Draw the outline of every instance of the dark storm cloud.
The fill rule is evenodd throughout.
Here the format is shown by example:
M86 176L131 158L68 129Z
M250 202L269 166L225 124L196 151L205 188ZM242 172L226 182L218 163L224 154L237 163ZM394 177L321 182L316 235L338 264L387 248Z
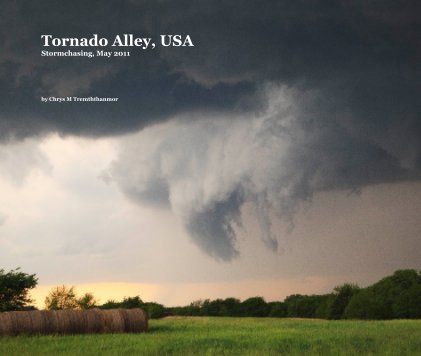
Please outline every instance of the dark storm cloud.
M56 50L79 50L88 48L52 47L41 47L41 34L51 34L56 37L89 37L95 33L112 41L117 34L132 33L139 36L152 36L157 43L161 32L149 32L143 21L144 11L127 2L85 2L59 3L51 1L41 1L37 3L21 3L11 2L4 6L5 17L0 26L1 45L0 64L0 90L2 111L0 121L0 139L29 136L51 131L92 136L121 133L140 128L151 122L164 119L179 111L192 110L231 110L241 96L254 88L253 83L239 83L235 85L219 85L214 88L209 88L187 79L172 66L160 57L159 49L146 51L133 48L131 58L48 58L40 56L41 49ZM40 96L69 96L87 96L120 97L119 103L104 106L102 102L85 105L78 103L54 103L44 104L40 102Z
M231 223L237 219L243 202L252 201L256 207L266 244L276 248L276 240L269 228L268 211L273 209L284 216L293 216L297 202L310 199L315 191L338 189L357 190L369 184L419 179L421 167L420 70L420 4L417 0L353 1L151 1L134 1L10 2L3 6L0 34L0 139L18 138L51 132L95 136L125 133L176 117L185 129L163 128L163 143L141 160L136 152L126 152L114 166L113 176L128 196L137 201L170 206L179 214L198 245L211 254L226 259L236 256L234 228ZM158 43L160 34L189 34L196 46L192 48L159 48L147 51L133 50L133 57L122 59L40 58L40 34L51 34L58 37L88 36L94 33L110 39L117 34L129 33L152 37ZM87 103L43 104L38 100L41 95L67 95L120 96L119 103ZM180 179L180 172L169 172L163 152L173 161L183 164L196 156ZM213 127L207 123L188 128L201 120L222 120L221 129L197 142L203 131ZM256 154L254 165L238 163L236 149ZM203 178L203 184L184 199L179 183L193 184ZM219 161L213 161L220 151L210 144L219 141L231 154L222 154ZM214 171L206 176L195 176L208 164ZM236 141L236 129L243 131L241 143ZM188 131L184 141L173 135L183 134ZM232 117L241 124L229 123ZM292 113L285 109L290 104Z
M216 259L229 260L237 256L239 251L235 248L236 242L236 235L233 227L233 223L240 223L241 217L240 209L243 203L243 200L240 194L234 192L230 197L225 200L217 202L212 208L192 214L186 224L186 228L197 245L204 251Z
M168 3L158 3L156 7L165 14L162 24L164 32L174 28L187 32L190 28L194 30L199 43L204 44L194 55L181 51L165 51L163 57L184 75L206 86L247 82L257 83L270 80L305 90L315 89L322 93L315 113L318 120L333 121L345 127L351 134L380 145L407 164L420 167L421 142L418 138L421 133L420 105L419 94L421 50L419 35L421 5L415 1L302 1L292 2L278 1L270 2L248 1L240 6L231 2L196 2L192 5L187 2L182 13L175 10L180 4L171 3L173 8L168 9Z
M178 112L193 110L237 110L257 106L250 98L259 83L269 80L303 88L316 88L325 92L323 107L338 107L349 112L351 119L347 123L350 130L367 132L373 136L379 129L386 136L389 129L402 122L409 132L419 131L416 86L420 78L416 67L420 60L419 41L416 37L419 20L416 15L419 4L415 1L350 2L342 1L245 1L240 4L227 1L158 1L58 2L45 0L34 2L6 2L2 7L0 71L2 112L0 125L3 138L11 135L26 136L42 131L56 130L65 133L96 135L119 133L141 127L156 120L168 118ZM52 34L56 36L88 36L94 33L110 38L123 33L150 35L158 42L160 34L173 33L190 34L197 47L160 49L145 52L135 51L130 59L40 58L40 34ZM43 95L63 95L67 93L79 95L118 96L122 99L114 105L92 104L41 105L39 98ZM420 151L417 142L411 142L411 150Z

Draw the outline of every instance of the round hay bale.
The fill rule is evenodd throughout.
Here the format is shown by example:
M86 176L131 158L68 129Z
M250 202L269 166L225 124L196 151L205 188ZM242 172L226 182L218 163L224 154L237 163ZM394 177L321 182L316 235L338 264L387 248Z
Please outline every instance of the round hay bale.
M56 316L57 320L57 326L56 333L59 334L68 334L70 329L70 323L68 315L67 310L53 310L52 313Z
M18 330L18 326L16 318L14 312L8 312L8 316L10 321L10 331L9 329L10 335L17 335Z
M27 335L31 334L32 328L31 318L28 311L14 311L16 312L11 312L12 320L13 318L14 329L14 333L17 334L27 334Z
M67 334L73 334L77 333L76 326L76 321L74 315L75 311L70 309L68 310L64 310L59 312L65 312L65 318L67 322L67 328L65 332Z
M125 331L125 322L124 318L119 309L113 309L109 310L104 310L102 311L104 318L104 327L103 332L108 333L121 333Z
M57 315L62 319L64 326L63 330L62 331L63 334L73 334L82 333L83 331L83 323L79 311L70 309L65 309L67 310L61 310L57 311Z
M29 313L28 313L31 320L32 329L31 330L31 334L44 334L45 332L45 321L44 314L46 314L42 311L33 311Z
M86 318L86 332L89 333L100 333L104 332L104 325L105 323L104 316L101 310L100 310L96 308L94 309L89 309L84 311Z
M148 318L146 313L141 309L118 309L106 310L92 309L90 310L60 310L38 311L26 311L6 312L0 313L0 335L9 335L26 334L30 335L39 334L68 334L91 333L113 333L130 332L134 333L147 331L148 325Z
M42 313L44 320L44 328L42 333L45 334L58 334L59 332L59 322L56 311L52 310L48 310L50 311L42 311Z
M141 317L142 321L142 332L147 332L149 327L149 315L147 311L143 309L139 309L142 315Z
M0 312L0 336L5 335L6 331L5 323L6 319L5 314L4 312Z
M70 310L69 316L70 318L70 333L73 334L86 333L87 325L86 319L84 311L80 310Z
M80 320L73 310L48 310L48 311L40 311L37 317L39 325L43 325L40 333L45 334L71 334L78 333L80 329L82 329ZM34 328L34 333L38 333L38 331L33 324Z
M12 319L10 315L10 312L4 312L0 313L0 335L5 336L13 335L14 333L13 324Z
M78 325L80 329L83 333L87 333L88 332L88 328L87 315L85 310L78 310Z
M135 333L146 332L148 327L148 317L145 311L136 307L135 309L120 309L120 312L124 319L125 323L125 327L124 331L126 332Z

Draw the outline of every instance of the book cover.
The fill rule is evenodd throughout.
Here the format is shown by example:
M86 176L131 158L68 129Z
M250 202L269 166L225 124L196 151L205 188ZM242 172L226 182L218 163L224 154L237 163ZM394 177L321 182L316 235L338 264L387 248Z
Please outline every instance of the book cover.
M263 297L266 302L283 301L288 295L326 294L347 281L365 287L400 269L420 269L421 154L419 4L415 1L154 1L150 0L98 1L39 1L1 1L0 29L0 267L5 271L20 267L24 272L36 274L39 283L32 293L36 307L43 308L45 297L54 286L75 286L78 293L92 292L101 304L135 296L170 307L202 303L207 299Z

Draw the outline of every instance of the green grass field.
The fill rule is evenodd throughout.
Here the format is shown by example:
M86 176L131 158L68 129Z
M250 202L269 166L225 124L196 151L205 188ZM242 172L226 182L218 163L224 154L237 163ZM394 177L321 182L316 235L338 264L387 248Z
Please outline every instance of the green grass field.
M289 319L255 318L173 317L150 321L150 331L146 334L113 334L68 336L0 337L0 355L164 355L180 354L185 355L276 355L280 354L293 355L311 354L318 355L368 355L372 354L391 355L421 355L421 320L367 321L336 321Z

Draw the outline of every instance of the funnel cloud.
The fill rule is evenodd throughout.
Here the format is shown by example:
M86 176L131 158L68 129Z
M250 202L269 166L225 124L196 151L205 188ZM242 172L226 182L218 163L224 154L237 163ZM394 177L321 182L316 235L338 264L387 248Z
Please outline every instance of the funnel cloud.
M292 224L295 211L300 203L310 200L316 192L341 189L355 191L369 185L415 179L419 177L416 169L409 169L384 147L355 136L345 126L313 110L324 101L316 92L302 92L285 87L271 85L263 89L259 96L265 100L265 109L247 116L229 117L177 117L166 123L149 127L123 141L119 156L110 169L110 175L131 199L141 204L167 207L177 215L196 244L204 251L217 259L230 260L240 254L236 245L236 227L241 226L241 207L246 203L253 204L261 229L261 237L266 246L274 250L278 248L279 231L272 231L270 214L274 212L278 217Z

